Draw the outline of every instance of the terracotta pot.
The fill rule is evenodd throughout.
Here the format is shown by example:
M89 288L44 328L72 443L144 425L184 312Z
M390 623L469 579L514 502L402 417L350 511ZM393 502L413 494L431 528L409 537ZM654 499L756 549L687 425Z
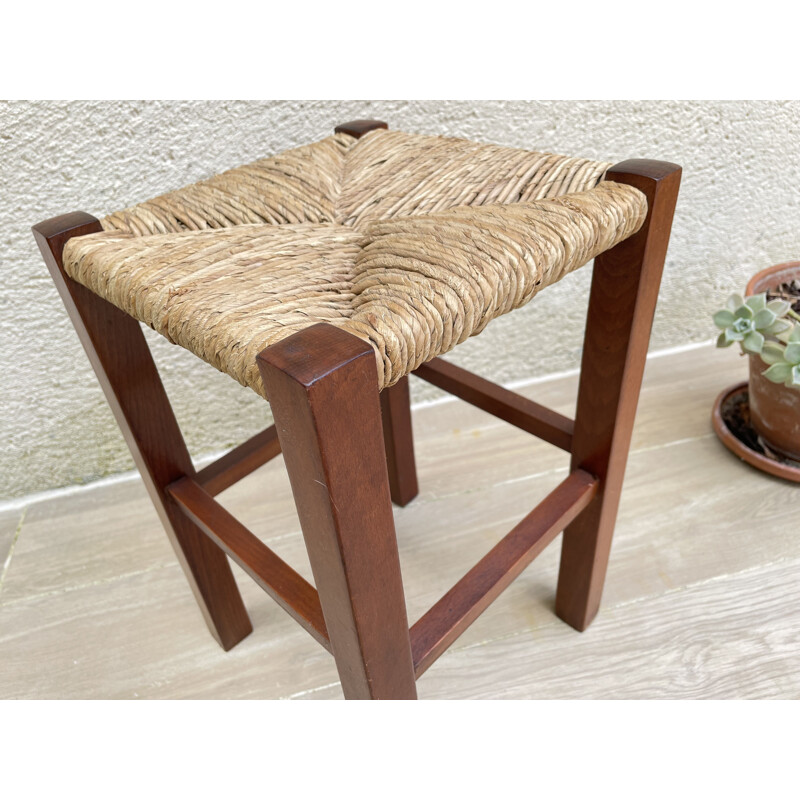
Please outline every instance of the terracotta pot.
M779 454L800 462L800 390L771 382L762 375L767 366L758 355L750 355L749 405L752 425L768 446ZM800 262L788 262L765 269L753 276L746 288L746 297L764 292L782 283L800 278Z

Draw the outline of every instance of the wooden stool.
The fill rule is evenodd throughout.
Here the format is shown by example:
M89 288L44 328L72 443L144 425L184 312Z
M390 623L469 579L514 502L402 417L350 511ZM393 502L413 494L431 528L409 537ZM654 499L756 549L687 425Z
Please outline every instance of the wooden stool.
M334 656L346 698L415 699L417 679L563 529L556 614L577 630L585 630L598 611L680 176L678 165L640 159L610 165L447 139L389 132L383 122L358 121L338 127L333 138L211 179L100 220L79 211L36 224L34 234L212 634L227 651L253 630L226 556L232 559ZM409 629L391 503L406 505L417 493L407 376L411 373L572 454L570 475ZM499 315L528 302L535 292L595 256L575 421L438 358ZM137 320L142 320L270 399L275 425L196 472ZM214 496L281 452L284 456L316 585L310 585L214 500ZM349 186L345 177L355 173L367 186Z

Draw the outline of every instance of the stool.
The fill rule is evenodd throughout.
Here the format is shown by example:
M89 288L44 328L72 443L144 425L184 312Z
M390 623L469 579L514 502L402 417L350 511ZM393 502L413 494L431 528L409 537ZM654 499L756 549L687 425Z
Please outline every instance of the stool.
M388 130L383 122L361 120L338 126L329 138L232 170L98 220L82 212L68 214L35 225L34 235L214 638L227 651L253 630L229 565L228 555L334 656L345 698L415 699L417 679L560 532L564 531L556 604L556 614L579 631L588 627L599 608L653 317L680 180L680 166L638 159L616 164ZM417 493L408 386L410 373L572 454L569 476L409 629L391 503L406 505ZM440 356L592 258L594 263L575 421L442 360ZM269 400L276 424L196 472L139 325L140 320ZM213 498L280 452L284 456L316 587L295 572Z

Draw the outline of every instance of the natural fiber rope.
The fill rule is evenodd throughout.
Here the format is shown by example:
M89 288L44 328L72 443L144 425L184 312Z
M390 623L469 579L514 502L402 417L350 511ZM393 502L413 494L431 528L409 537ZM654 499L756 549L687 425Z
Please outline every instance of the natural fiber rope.
M381 219L438 212L455 206L517 203L553 197L594 187L612 164L473 142L455 138L413 135L396 131L374 131L358 141L346 157L343 187L338 199L336 222L356 226Z
M343 134L226 173L104 218L104 232L69 240L64 251L65 269L75 280L264 396L255 358L263 348L320 320L337 325L370 342L375 349L382 388L480 331L493 319L528 302L537 292L639 230L648 209L643 195L633 187L600 180L608 164L443 138L375 131L357 140Z
M375 130L358 140L344 133L243 166L107 216L101 221L104 228L142 235L258 223L280 224L310 222L333 222L358 227L375 220L436 212L457 206L525 202L585 190L596 185L611 164L443 137L415 135L397 131Z
M255 359L262 348L317 322L340 323L352 315L354 265L360 250L358 233L342 226L305 223L298 225L243 225L219 231L198 231L140 237L110 231L70 240L64 250L66 271L78 282L232 377L264 395Z
M353 288L355 312L347 328L372 342L382 362L382 385L390 385L429 359L446 352L483 329L493 319L527 303L539 291L639 230L647 213L647 204L641 192L628 186L605 181L593 190L533 203L456 208L433 215L376 222L366 230L365 247L359 255Z
M291 150L232 170L105 217L101 222L105 230L117 230L141 236L161 233L229 227L244 224L263 223L280 224L310 222L334 222L334 204L340 190L345 154L357 140L347 134L337 134L318 142Z

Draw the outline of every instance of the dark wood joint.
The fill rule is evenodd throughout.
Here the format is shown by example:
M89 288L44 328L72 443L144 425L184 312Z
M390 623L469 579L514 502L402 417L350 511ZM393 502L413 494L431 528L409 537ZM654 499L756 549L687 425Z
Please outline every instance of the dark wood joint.
M609 169L605 176L606 180L633 186L645 194L648 204L648 214L639 232L616 247L634 248L650 235L653 224L668 238L671 227L675 205L682 175L682 168L678 165L670 162L644 159L630 159L616 164ZM658 208L656 204L657 197L659 202Z
M288 376L308 390L332 373L361 358L375 359L375 352L369 344L350 333L325 323L317 323L264 349L257 357L260 368L273 367Z
M78 211L54 217L39 223L32 227L33 234L51 273L55 267L60 271L62 264L62 253L64 245L71 238L98 232L102 230L101 223L94 217L84 212Z
M632 178L636 177L657 182L670 177L679 179L682 171L681 166L671 162L648 159L628 159L611 166L606 175L606 180L620 180L613 176L626 175Z
M378 129L388 129L388 124L382 121L374 120L354 120L337 126L334 133L343 133L351 135L357 139L370 131Z

